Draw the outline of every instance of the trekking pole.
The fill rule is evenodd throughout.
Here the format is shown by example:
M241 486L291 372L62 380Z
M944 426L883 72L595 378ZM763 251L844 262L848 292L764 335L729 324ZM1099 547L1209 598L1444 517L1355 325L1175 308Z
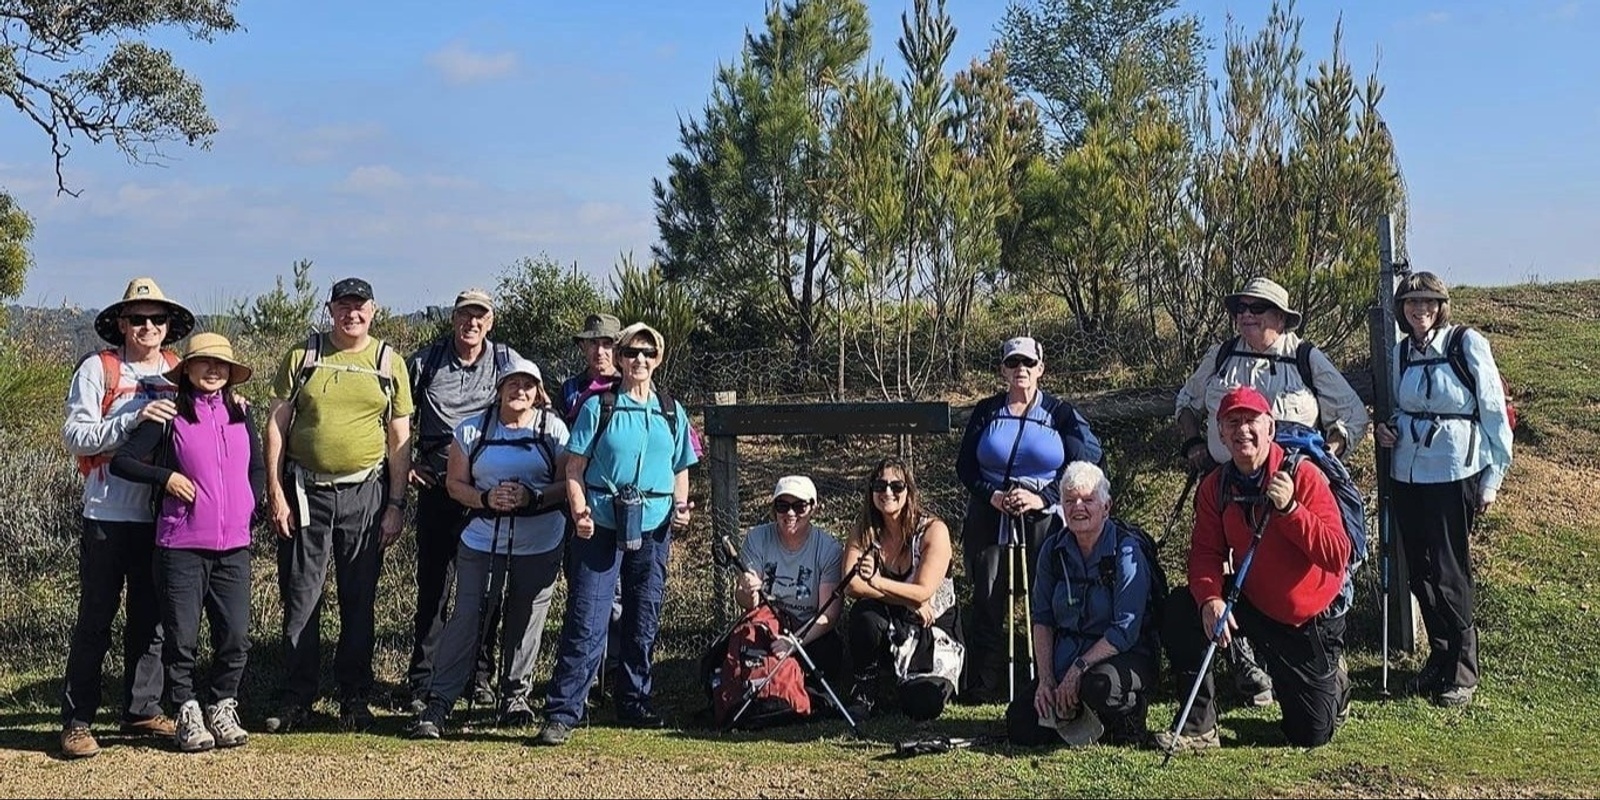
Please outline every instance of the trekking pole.
M483 588L480 594L478 609L478 624L473 648L470 656L475 659L480 652L484 642L488 635L490 605L494 573L494 556L499 547L502 517L495 516L488 562L486 568ZM476 691L467 693L467 723L470 727L473 717Z
M1013 519L1012 525L1015 550L1020 561L1023 616L1023 624L1027 648L1025 658L1028 668L1030 682L1038 679L1035 669L1033 627L1031 621L1031 611L1030 564L1026 538L1020 515Z
M1012 545L1014 533L1010 529L1010 515L1002 513L1000 530L1001 541L1006 555L1007 587L1007 703L1014 702L1016 693L1015 682L1016 645L1015 634L1015 595L1016 581L1014 552Z
M1155 543L1159 546L1166 542L1172 535L1174 529L1182 515L1182 511L1191 492L1197 484L1200 477L1200 472L1189 468L1186 482L1170 514L1161 539Z
M1210 643L1206 650L1200 666L1172 732L1170 743L1162 763L1163 767L1167 765L1177 748L1179 737L1190 713L1218 646L1218 641L1225 630L1233 608L1236 604L1271 512L1270 502L1263 500L1261 512L1253 528L1251 542L1236 573L1225 599L1225 605L1210 633Z

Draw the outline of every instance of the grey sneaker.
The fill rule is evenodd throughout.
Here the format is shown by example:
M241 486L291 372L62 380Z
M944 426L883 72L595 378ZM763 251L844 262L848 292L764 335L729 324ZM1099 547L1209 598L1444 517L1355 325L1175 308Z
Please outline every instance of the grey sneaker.
M1190 752L1221 748L1220 738L1216 727L1204 733L1187 735L1183 734L1175 735L1169 730L1160 731L1155 734L1154 741L1157 748L1169 752Z
M216 741L212 733L207 729L200 705L197 701L191 699L182 704L178 711L174 740L177 747L181 752L200 752L213 749L216 745Z
M1433 703L1437 706L1446 708L1463 707L1471 703L1475 692L1475 687L1452 686L1438 693L1433 699Z
M572 733L572 727L558 721L547 720L541 727L537 734L530 740L530 744L545 746L560 746L565 744L570 740Z
M238 713L236 698L225 698L206 708L206 725L213 735L219 747L235 747L248 743L249 734L242 726Z

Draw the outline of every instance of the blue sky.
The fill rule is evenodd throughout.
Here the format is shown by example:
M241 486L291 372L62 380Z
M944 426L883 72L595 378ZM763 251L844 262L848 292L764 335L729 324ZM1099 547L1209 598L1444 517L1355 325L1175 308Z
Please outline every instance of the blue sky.
M489 286L514 259L542 254L604 276L623 252L645 261L656 235L650 186L677 148L677 121L703 108L717 65L736 58L747 27L761 25L763 2L744 0L437 3L407 0L325 2L245 0L238 14L249 30L203 45L168 39L180 64L202 80L221 130L209 152L168 145L163 166L133 165L112 149L77 142L65 175L80 197L56 196L47 138L16 112L0 112L0 183L36 217L35 266L21 300L31 305L101 306L117 298L129 277L147 274L199 311L221 310L231 298L263 292L298 258L313 258L319 285L353 273L371 279L383 303L404 311L444 302L466 285ZM1301 2L1303 44L1312 63L1331 53L1333 23L1343 16L1345 52L1363 76L1374 68L1387 89L1381 108L1396 138L1412 196L1412 262L1462 284L1600 278L1600 70L1586 53L1600 37L1600 0ZM957 35L952 70L987 51L1004 8L1002 0L948 0ZM1194 0L1181 6L1203 17L1207 35L1220 45L1227 14L1252 31L1263 23L1270 0ZM871 1L875 54L898 76L899 16L911 2Z

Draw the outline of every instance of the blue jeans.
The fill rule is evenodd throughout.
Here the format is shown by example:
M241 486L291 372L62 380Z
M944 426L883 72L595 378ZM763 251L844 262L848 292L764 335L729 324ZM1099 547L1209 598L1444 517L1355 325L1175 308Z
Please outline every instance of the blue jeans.
M621 665L615 694L619 718L638 717L648 709L651 692L651 672L654 643L658 632L671 542L670 522L644 534L641 548L632 552L618 549L616 531L598 526L590 539L573 537L568 542L568 597L555 665L545 709L546 720L574 726L582 719L589 685L600 664L617 583L621 581L622 613L618 626Z

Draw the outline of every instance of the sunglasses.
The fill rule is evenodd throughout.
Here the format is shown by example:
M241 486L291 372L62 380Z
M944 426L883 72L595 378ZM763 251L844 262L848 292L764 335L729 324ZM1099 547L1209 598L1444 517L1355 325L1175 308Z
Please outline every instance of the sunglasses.
M136 314L130 313L121 315L121 319L128 322L130 326L137 327L144 325L147 322L160 326L168 324L170 317L169 313L143 314Z
M875 493L884 493L886 492L897 495L902 493L907 490L907 485L905 481L897 480L891 481L879 479L873 481L870 485L871 490Z
M655 347L637 347L626 346L616 349L623 359L633 359L642 355L649 359L653 359L657 357L659 352Z
M1264 302L1245 303L1241 302L1235 304L1234 313L1239 314L1247 311L1252 314L1256 315L1260 315L1277 308L1273 303Z
M1038 365L1038 361L1034 359L1023 356L1013 356L1006 359L1002 362L1004 367L1011 369L1016 369L1020 367L1032 368Z
M791 512L797 515L803 515L807 513L810 507L810 502L802 500L787 501L781 500L775 500L772 504L773 512L778 515L782 515Z

